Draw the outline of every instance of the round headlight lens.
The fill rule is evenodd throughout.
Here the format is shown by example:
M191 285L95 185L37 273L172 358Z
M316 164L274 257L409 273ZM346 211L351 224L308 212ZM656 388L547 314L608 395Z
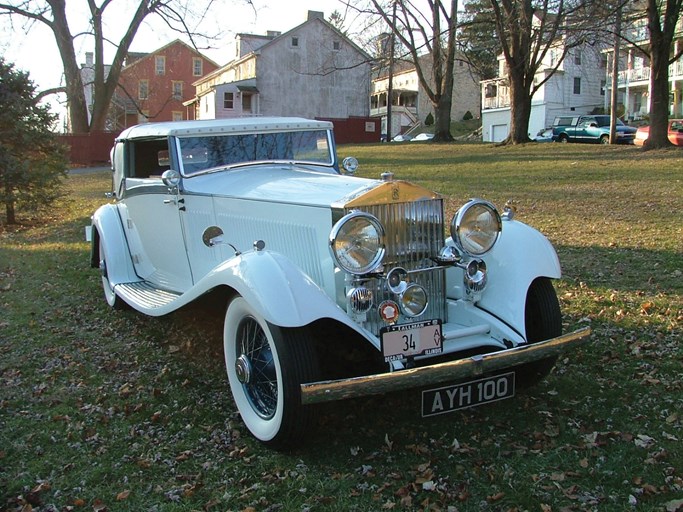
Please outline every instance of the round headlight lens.
M338 266L342 269L353 274L365 274L374 270L381 264L385 251L383 238L384 234L384 229L378 219L371 215L363 212L353 212L346 215L335 224L330 235L330 246L331 252Z
M410 317L416 317L422 315L427 308L428 302L426 290L420 285L414 283L407 286L407 287L400 297L401 306L404 313L405 314Z
M470 201L461 208L454 217L451 224L451 235L455 243L466 253L477 256L487 253L495 244L502 229L501 217L496 209L491 203L476 199Z

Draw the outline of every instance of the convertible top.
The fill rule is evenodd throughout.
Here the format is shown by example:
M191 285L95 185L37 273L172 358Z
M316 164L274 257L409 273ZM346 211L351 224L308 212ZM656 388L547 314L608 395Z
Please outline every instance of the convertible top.
M304 130L327 130L333 128L333 123L326 121L318 121L292 117L254 117L252 118L241 118L183 121L152 123L146 123L133 126L125 130L117 137L117 141L122 140L176 136L207 135L247 133L253 132L264 133L275 131Z

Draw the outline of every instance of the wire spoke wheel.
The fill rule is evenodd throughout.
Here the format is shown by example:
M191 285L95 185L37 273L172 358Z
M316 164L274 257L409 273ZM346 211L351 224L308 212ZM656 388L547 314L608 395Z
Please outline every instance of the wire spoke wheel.
M226 368L231 391L238 410L246 426L255 438L274 448L289 448L298 444L309 430L312 422L314 409L301 404L300 384L318 380L318 367L311 338L307 329L303 328L286 329L270 324L242 297L238 296L229 303L226 313L224 328L224 349Z

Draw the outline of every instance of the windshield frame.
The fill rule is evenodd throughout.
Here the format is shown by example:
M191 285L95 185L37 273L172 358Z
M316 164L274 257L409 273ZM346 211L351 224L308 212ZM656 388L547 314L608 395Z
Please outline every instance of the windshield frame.
M249 131L234 133L198 134L174 136L174 144L179 170L183 177L193 177L199 175L246 167L253 165L274 164L281 164L311 166L320 167L336 171L336 150L331 130L325 129L307 129L303 130ZM251 137L260 142L262 138L285 134L290 135L312 133L318 145L323 139L320 135L324 133L325 149L318 154L328 156L325 160L303 158L297 155L292 155L286 158L282 158L278 154L274 159L269 155L262 158L239 160L232 162L207 162L207 166L201 166L191 171L188 164L183 157L183 150L188 148L182 145L184 141L206 139L218 140L223 138L234 140L238 137ZM288 149L296 150L296 147Z

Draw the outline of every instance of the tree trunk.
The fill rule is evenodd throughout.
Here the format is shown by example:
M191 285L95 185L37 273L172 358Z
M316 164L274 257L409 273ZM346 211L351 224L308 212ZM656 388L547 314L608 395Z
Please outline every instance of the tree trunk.
M678 10L673 9L674 1L670 2L662 19L657 3L653 0L649 0L647 9L648 19L648 27L650 34L650 64L651 68L650 81L650 125L648 138L645 142L645 148L649 149L667 147L671 145L668 139L669 91L669 60L675 23L678 18Z
M510 83L511 107L511 114L510 131L506 143L513 144L520 144L530 142L531 140L528 133L531 110L531 96L530 92L525 85L525 79L524 75L511 71L509 75Z
M14 204L11 200L7 200L5 204L6 214L6 223L9 225L16 224L16 218L15 213Z
M54 20L51 26L63 65L66 84L66 93L72 133L87 133L89 129L88 116L81 73L78 65L74 48L74 38L70 31L66 13L66 6L64 1L55 1L50 4Z
M450 118L452 102L452 95L447 94L440 96L438 103L433 105L434 107L435 120L434 131L434 142L452 142L454 139L450 131L451 116Z
M649 134L645 144L647 149L667 147L671 145L668 135L669 96L668 63L668 51L665 58L656 54L653 47L651 66L651 73L650 82L651 86L650 105L650 123Z

